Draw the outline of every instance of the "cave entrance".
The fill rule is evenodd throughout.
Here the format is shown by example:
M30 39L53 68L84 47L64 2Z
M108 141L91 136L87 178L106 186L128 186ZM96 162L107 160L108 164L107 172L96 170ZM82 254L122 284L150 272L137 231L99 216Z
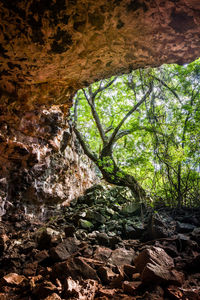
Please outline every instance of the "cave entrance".
M96 166L101 178L107 181L107 183L130 188L136 200L148 202L152 205L165 204L172 207L193 206L198 206L200 192L199 169L199 93L200 59L184 66L174 65L162 65L161 67L136 70L127 75L113 77L93 84L77 92L71 112L73 128L85 154L91 159Z

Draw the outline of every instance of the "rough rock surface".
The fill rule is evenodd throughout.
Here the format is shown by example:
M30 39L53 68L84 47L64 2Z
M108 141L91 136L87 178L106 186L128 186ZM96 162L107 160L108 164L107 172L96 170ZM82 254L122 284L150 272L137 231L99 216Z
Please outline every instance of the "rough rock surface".
M160 0L154 1L128 0L96 1L48 0L10 1L2 0L0 6L1 42L0 46L1 56L1 89L14 94L17 93L20 99L29 107L38 103L54 104L65 103L71 94L79 88L98 79L108 77L114 74L129 72L133 68L158 65L173 62L184 63L192 60L200 55L199 45L200 23L200 6L197 0L187 1L189 0L167 1Z
M41 202L60 202L69 200L69 193L72 198L90 184L90 172L88 167L80 166L80 161L86 160L78 157L73 138L69 140L70 131L65 130L68 126L65 120L72 102L72 95L80 88L100 79L116 74L126 73L135 68L149 66L157 66L163 63L182 63L191 61L200 55L199 39L200 31L200 4L195 0L164 1L160 0L114 0L110 1L72 0L22 0L16 1L0 0L0 7L0 183L0 216L5 212L4 201ZM69 141L69 147L64 148Z
M190 225L194 225L195 219L199 220L192 232L187 233L187 227L183 233L177 233L177 225L172 232L172 236L153 240L154 236L149 234L149 221L152 211L147 211L144 217L144 229L147 234L145 242L142 235L138 240L118 237L114 244L104 247L98 244L97 231L105 234L106 228L95 222L93 233L88 229L84 229L81 237L78 223L69 218L69 207L58 212L55 218L49 220L47 224L24 215L19 218L20 211L16 211L16 215L5 215L0 222L0 235L8 235L4 242L4 249L0 254L0 299L11 300L35 300L39 299L54 300L60 299L105 300L110 299L121 300L139 299L164 300L182 299L195 300L200 300L200 242L195 240L195 234L200 228L200 209L190 210L158 210L157 215L162 219L164 228L170 222L186 223L186 220L189 216ZM66 229L73 225L73 237L65 236ZM77 206L82 206L82 210L86 210L85 202L74 204L71 210L75 210ZM138 216L131 212L122 218L130 218L134 221ZM110 199L114 211L114 201L118 202L120 198ZM97 199L98 203L105 203L105 198ZM118 214L116 220L116 226L122 217ZM112 237L116 234L115 230L110 233ZM94 202L90 209L95 208ZM192 212L194 218L190 216ZM71 224L66 226L67 222Z
M1 128L0 137L1 144L0 149L0 202L1 208L0 215L3 215L9 202L14 202L15 206L22 201L28 208L28 213L34 212L35 206L47 204L53 204L67 202L79 195L95 181L95 174L90 161L83 153L67 121L67 116L62 107L54 106L48 109L44 107L27 112L17 110L14 114L10 114L8 106L4 103L1 111L5 114L0 116L0 124Z

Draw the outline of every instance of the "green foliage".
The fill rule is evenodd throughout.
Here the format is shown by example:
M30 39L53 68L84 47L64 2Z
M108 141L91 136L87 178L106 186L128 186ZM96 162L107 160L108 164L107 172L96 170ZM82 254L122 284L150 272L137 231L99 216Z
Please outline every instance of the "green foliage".
M112 151L113 159L109 155L98 159L98 166L103 168L113 176L116 163L122 171L117 171L116 176L123 178L125 172L134 176L151 195L169 205L200 205L200 182L199 178L200 166L200 93L200 59L192 63L184 66L172 65L164 65L158 68L133 71L131 74L121 76L110 86L96 95L95 108L108 140L123 117L138 103L148 90L150 84L154 85L151 94L123 124L119 131L127 131L128 133L115 141ZM89 88L85 88L85 94L81 89L74 98L79 99L77 125L91 149L99 157L104 145L95 121L92 116L91 109L86 98L89 93ZM93 93L110 80L104 80L93 84L91 88Z

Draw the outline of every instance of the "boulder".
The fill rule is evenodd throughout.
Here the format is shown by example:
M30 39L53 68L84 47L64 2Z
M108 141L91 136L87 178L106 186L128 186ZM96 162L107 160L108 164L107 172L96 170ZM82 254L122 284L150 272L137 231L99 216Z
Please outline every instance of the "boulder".
M200 247L200 227L198 227L194 229L191 234L192 238L193 239L197 242Z
M132 278L134 274L138 274L137 271L136 267L131 265L124 265L123 267L123 271L127 278L131 279Z
M133 251L135 250L127 250L124 248L118 248L113 251L109 259L108 258L108 262L112 264L117 266L121 266L127 264L131 264L133 260L135 252Z
M100 281L99 277L97 275L96 271L86 263L82 257L72 257L67 260L67 261L55 264L52 271L53 277L58 278L61 280L65 280L66 276L71 276L74 280L89 279L93 279L99 281Z
M104 247L97 247L97 249L95 251L94 255L94 259L99 260L105 262L107 262L110 257L112 253L112 250L108 248Z
M38 266L38 262L36 261L32 262L34 263L30 262L32 263L26 263L24 266L23 270L23 274L26 276L34 276L36 272Z
M53 259L57 261L63 261L70 257L72 254L78 251L80 243L78 240L72 237L66 238L63 242L58 244L57 246L50 249L50 254Z
M105 246L109 246L110 242L109 236L105 233L101 232L96 232L96 239L99 245Z
M115 295L117 290L115 289L110 289L100 288L98 292L99 296L104 298L101 298L106 300L109 299L114 299L114 295Z
M179 272L177 272L174 268L174 264L173 260L162 248L153 246L153 247L143 250L135 260L135 265L139 272L140 272L142 281L145 283L165 283L172 282L176 284L181 284L183 280L183 274Z

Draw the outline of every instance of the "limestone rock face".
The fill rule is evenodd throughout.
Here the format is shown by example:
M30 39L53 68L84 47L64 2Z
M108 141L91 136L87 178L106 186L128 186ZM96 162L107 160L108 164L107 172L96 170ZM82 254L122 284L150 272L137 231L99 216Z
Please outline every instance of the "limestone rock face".
M157 66L163 63L183 63L188 62L200 56L199 38L200 34L200 8L199 1L179 0L174 1L152 0L113 0L109 1L101 0L97 1L87 0L22 0L16 1L0 0L0 198L0 216L5 212L4 206L5 198L9 201L20 199L24 201L43 202L52 199L52 203L73 197L85 187L89 186L92 178L88 166L84 168L85 158L80 158L76 145L66 121L74 93L80 88L96 80L118 74L126 73L138 67Z

